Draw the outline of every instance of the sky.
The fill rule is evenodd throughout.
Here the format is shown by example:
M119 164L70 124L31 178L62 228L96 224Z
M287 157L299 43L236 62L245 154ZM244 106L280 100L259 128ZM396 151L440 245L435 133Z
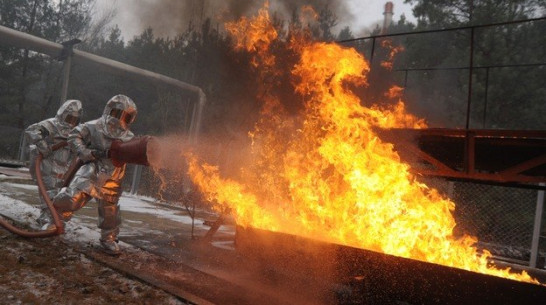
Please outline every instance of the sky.
M249 12L262 6L263 1L259 0L131 0L97 0L97 8L100 14L115 8L116 12L113 23L119 26L126 41L139 34L150 25L154 29L154 33L159 36L174 36L182 31L188 24L188 15L196 16L209 15L220 24L219 18L233 19L243 15L249 15ZM329 7L337 8L338 25L336 33L345 26L349 26L355 36L366 36L377 24L382 25L384 8L386 0L270 0L272 9L281 6L288 9L290 7L311 2L318 3L328 3ZM403 13L409 21L415 21L409 4L404 4L404 0L391 0L394 6L393 20L397 21Z

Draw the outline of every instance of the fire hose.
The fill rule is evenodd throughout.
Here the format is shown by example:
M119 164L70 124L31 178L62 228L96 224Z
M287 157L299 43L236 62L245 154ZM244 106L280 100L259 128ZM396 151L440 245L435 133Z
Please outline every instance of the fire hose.
M113 141L109 149L106 154L108 158L112 159L112 163L118 167L122 166L127 163L132 164L144 165L148 166L150 157L156 157L153 153L157 151L157 141L152 136L138 137L126 142L117 141ZM31 231L18 228L0 217L0 225L12 233L28 238L41 237L48 237L64 233L64 225L57 212L46 190L41 171L41 165L43 158L42 154L38 153L35 164L36 179L39 191L45 202L50 212L56 227L55 229L36 231ZM63 177L63 183L62 187L66 187L70 182L77 171L84 163L79 158L75 158L72 162L67 171ZM67 141L63 141L52 146L52 151L57 150L67 145Z

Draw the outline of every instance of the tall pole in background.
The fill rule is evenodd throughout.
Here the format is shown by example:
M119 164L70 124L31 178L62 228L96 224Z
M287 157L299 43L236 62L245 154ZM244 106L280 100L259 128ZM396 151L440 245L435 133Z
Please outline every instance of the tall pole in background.
M389 1L388 3L387 1L384 8L385 10L383 14L384 16L383 24L380 35L386 34L388 29L390 26L392 22L393 12L393 3Z
M63 67L63 79L60 98L60 106L66 101L67 97L71 65L73 52L73 46L81 42L81 40L77 39L73 39L62 43L63 47L59 60L64 60Z

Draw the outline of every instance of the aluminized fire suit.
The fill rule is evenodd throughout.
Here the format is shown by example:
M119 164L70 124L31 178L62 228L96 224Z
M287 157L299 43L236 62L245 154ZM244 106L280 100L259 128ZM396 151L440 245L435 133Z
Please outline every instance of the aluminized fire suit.
M78 125L83 112L80 100L67 100L58 110L55 117L47 119L29 126L25 131L30 146L30 164L29 171L34 180L36 180L35 163L38 153L41 153L43 157L40 169L42 174L42 178L48 194L50 198L54 197L62 186L63 180L63 176L69 167L72 160L72 155L68 146L52 151L52 146L59 143L67 140L70 130ZM51 222L51 215L43 198L41 198L42 203L41 214L37 221L41 226Z
M128 97L124 95L116 95L107 102L102 117L82 124L71 131L68 141L72 149L84 163L75 174L71 183L60 191L53 201L54 206L63 216L68 215L84 206L92 198L97 199L99 217L98 226L101 230L100 244L106 252L112 254L118 254L120 250L117 244L117 238L121 222L119 200L122 192L121 185L125 172L126 166L116 167L107 156L107 152L113 140L129 141L134 137L133 133L129 130L129 126L135 119L137 112L136 104Z

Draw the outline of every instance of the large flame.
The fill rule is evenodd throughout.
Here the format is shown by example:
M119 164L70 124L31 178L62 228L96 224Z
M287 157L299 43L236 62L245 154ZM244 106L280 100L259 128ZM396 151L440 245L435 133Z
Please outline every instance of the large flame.
M260 120L251 134L253 159L243 170L238 181L222 178L217 167L202 163L196 156L190 156L189 172L193 181L210 200L216 202L218 211L230 210L239 225L293 234L372 250L403 257L524 281L539 283L524 272L520 274L511 273L509 269L501 270L488 266L489 252L479 254L475 247L476 238L468 236L457 238L453 236L453 229L456 224L452 214L456 204L413 178L409 171L409 165L401 161L392 144L381 140L373 129L395 127L418 128L427 127L424 122L407 113L401 100L393 107L363 106L362 101L348 88L365 85L369 64L356 50L331 43L310 42L300 35L287 44L300 58L291 71L297 92L305 99L305 110L298 116L288 116L276 97L265 91L260 95L265 97ZM238 48L243 48L255 55L253 63L257 69L270 72L275 65L275 57L267 52L271 44L278 36L269 19L267 9L262 9L257 17L226 25ZM393 87L388 93L391 97L400 93L400 88Z

